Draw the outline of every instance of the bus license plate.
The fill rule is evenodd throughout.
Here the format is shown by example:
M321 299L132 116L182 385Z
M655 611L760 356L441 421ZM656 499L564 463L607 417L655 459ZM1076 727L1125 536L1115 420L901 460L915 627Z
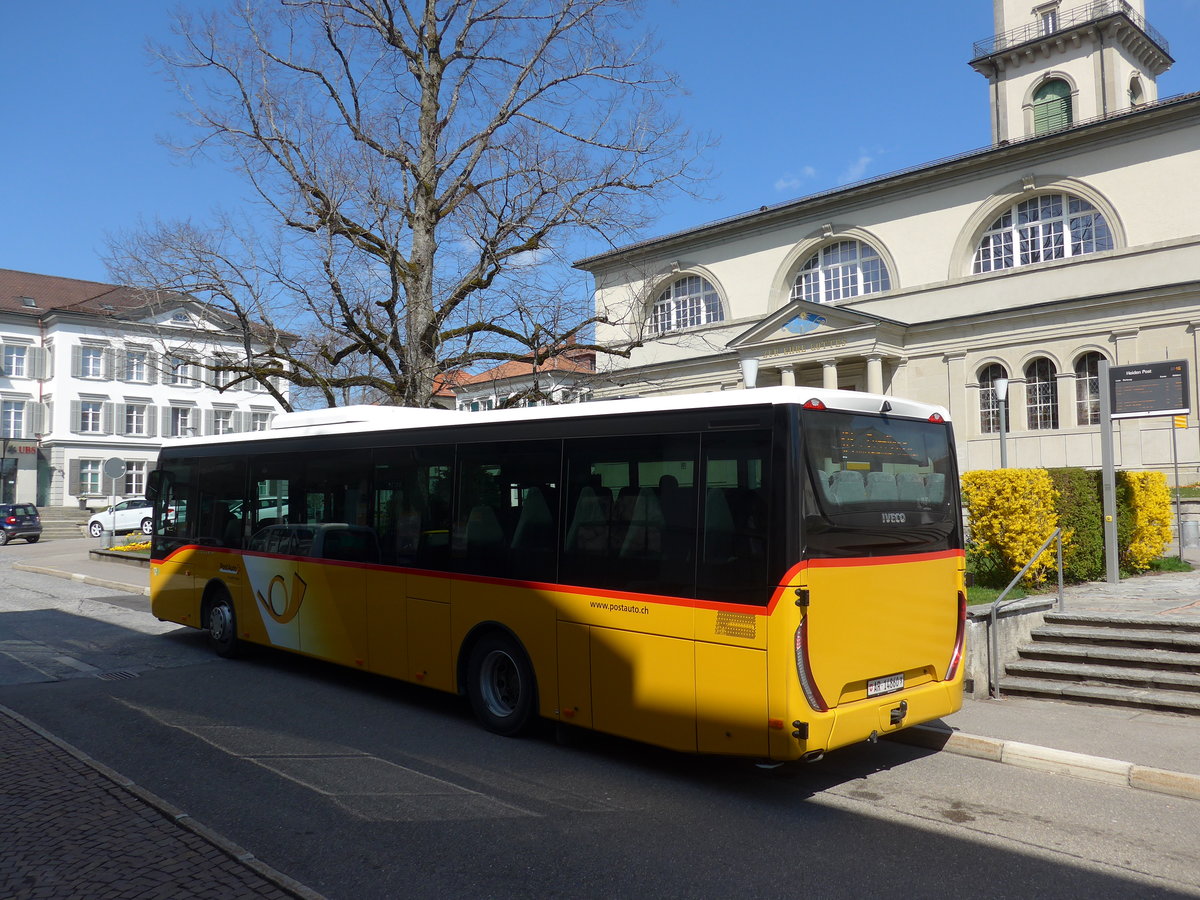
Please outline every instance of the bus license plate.
M868 680L867 685L867 697L873 697L878 696L902 690L904 686L904 675L901 673Z

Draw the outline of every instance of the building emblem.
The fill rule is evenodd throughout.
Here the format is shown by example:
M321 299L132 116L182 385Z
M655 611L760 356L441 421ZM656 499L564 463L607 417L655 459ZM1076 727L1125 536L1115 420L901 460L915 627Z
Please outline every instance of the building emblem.
M793 334L803 335L813 331L820 326L825 324L827 320L824 316L812 313L805 313L794 317L782 326L783 330Z

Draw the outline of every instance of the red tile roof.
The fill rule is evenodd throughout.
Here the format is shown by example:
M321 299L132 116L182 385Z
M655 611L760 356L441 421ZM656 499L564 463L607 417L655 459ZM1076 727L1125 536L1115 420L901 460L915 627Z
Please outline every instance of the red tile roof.
M95 316L118 317L147 312L147 300L143 293L124 286L9 270L0 268L0 312L37 317L53 311L64 311ZM24 297L34 300L34 306L26 305Z

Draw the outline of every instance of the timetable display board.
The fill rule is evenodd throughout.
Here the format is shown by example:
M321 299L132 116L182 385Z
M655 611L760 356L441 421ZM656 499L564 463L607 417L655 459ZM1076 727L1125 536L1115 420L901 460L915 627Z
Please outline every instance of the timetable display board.
M1110 410L1112 419L1159 416L1191 413L1188 398L1188 363L1183 360L1109 367Z

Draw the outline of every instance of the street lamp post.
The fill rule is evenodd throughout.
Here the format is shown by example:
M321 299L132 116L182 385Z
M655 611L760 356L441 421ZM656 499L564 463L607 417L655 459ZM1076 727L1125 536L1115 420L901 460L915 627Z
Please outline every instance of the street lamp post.
M995 378L992 382L997 401L999 417L1000 453L1000 468L1007 468L1006 433L1007 427L1006 400L1009 378Z

